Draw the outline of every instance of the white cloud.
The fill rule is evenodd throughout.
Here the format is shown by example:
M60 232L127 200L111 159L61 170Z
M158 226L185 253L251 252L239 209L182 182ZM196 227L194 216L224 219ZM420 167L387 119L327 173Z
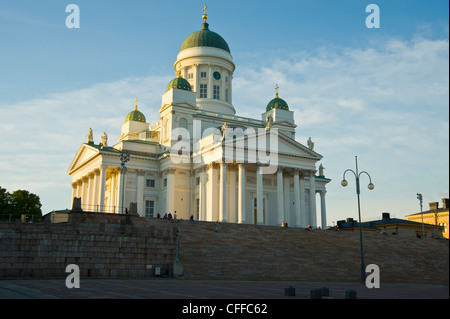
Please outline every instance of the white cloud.
M327 197L329 221L353 216L347 211L354 211L354 192L340 187L343 170L354 167L354 155L361 159L361 167L369 171L377 188L370 194L364 195L369 216L379 215L383 209L400 215L415 211L415 192L435 194L448 193L448 139L449 81L448 72L449 40L433 41L417 37L410 41L393 40L378 48L329 50L324 47L310 53L303 52L286 54L254 61L251 67L238 64L233 84L233 102L238 115L258 118L275 94L274 85L280 85L280 97L286 100L294 114L297 126L297 139L304 144L310 135L316 143L316 150L324 156L325 174L333 180L329 185ZM19 188L31 190L40 195L46 210L70 207L70 178L66 171L78 148L84 141L89 127L93 128L95 141L99 140L102 133L107 131L111 145L118 140L122 123L127 113L133 109L135 98L139 98L139 109L147 116L147 122L153 123L158 120L161 97L171 76L163 77L130 78L109 83L102 83L77 91L56 93L37 99L0 106L0 130L3 134L0 159L0 185L11 191Z

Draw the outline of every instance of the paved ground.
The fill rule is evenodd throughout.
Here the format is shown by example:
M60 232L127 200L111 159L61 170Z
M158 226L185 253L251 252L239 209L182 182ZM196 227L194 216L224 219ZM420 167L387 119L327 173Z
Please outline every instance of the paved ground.
M226 300L255 299L310 299L310 290L327 286L329 290L329 299L345 299L345 292L350 289L356 291L358 299L449 299L449 286L414 284L381 284L380 288L367 289L365 285L358 283L326 283L292 282L252 281L223 281L219 280L213 281L162 279L80 279L80 288L68 289L65 284L65 278L46 280L35 279L25 280L0 280L0 299L219 299ZM285 295L285 287L294 286L296 295L292 297Z

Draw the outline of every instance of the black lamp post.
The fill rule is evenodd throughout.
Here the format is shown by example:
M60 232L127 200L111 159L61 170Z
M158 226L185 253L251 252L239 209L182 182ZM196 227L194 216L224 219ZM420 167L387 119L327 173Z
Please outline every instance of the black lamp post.
M424 225L423 214L423 195L419 193L417 193L417 198L420 202L420 208L422 220L422 238L425 239Z
M351 169L347 169L344 173L343 175L343 179L341 183L342 186L345 187L349 184L348 183L345 179L345 175L348 171L352 172L355 176L356 182L356 189L358 206L359 224L360 241L361 261L361 276L362 282L365 282L365 277L366 279L365 273L364 256L363 252L362 229L361 221L360 204L360 177L362 173L366 174L369 178L369 182L368 186L369 190L373 190L374 189L374 185L372 184L370 175L366 172L365 171L359 172L358 171L358 167L357 156L355 156L356 170L356 172Z

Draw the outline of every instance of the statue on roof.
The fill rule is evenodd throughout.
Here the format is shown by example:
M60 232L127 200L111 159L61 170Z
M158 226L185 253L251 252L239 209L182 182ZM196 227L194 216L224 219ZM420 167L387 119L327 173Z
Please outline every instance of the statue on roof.
M322 164L320 164L319 169L319 176L324 176L324 169L325 169Z
M88 134L86 135L88 140L87 143L90 144L94 144L93 137L93 132L92 128L90 128Z
M266 118L266 122L265 129L268 130L272 127L273 123L273 118L271 114L269 114L271 113L267 114Z
M313 143L310 136L307 142L309 149L314 150L314 141Z
M222 140L224 140L226 135L226 132L228 127L226 123L226 121L221 128L222 134Z
M101 135L102 142L102 146L105 147L107 146L107 141L108 137L106 133L104 132L102 136Z

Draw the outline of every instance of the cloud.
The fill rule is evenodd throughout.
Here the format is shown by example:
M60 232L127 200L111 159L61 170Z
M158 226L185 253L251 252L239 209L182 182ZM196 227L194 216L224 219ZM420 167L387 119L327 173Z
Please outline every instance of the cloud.
M429 194L448 193L448 152L449 40L431 40L418 37L409 41L392 40L375 48L359 49L322 47L313 52L277 52L276 56L257 55L250 65L238 65L233 82L233 102L238 115L259 118L268 103L275 95L275 84L280 86L280 97L286 100L295 117L298 141L305 144L309 135L316 143L316 150L324 156L325 174L333 180L328 186L327 201L330 224L338 216L344 218L354 199L348 188L343 192L339 185L343 170L354 165L354 155L361 159L361 165L374 176L376 188L364 204L370 204L370 215L378 215L382 209L406 213L415 211L408 198L426 184ZM90 127L94 129L94 140L98 142L102 133L108 132L110 144L117 143L124 117L134 108L135 97L139 99L138 106L151 124L158 120L161 97L172 74L165 77L153 76L125 79L108 83L101 83L79 90L55 93L36 99L0 106L0 130L3 134L0 159L0 185L12 191L21 187L40 194L46 210L70 207L71 180L66 171Z
M12 105L0 105L0 130L3 134L0 158L0 185L10 191L18 189L26 189L40 195L45 209L50 210L70 207L71 185L71 178L66 172L80 145L86 141L85 136L91 126L94 131L94 141L98 142L103 132L108 132L110 143L117 143L125 116L134 109L135 100L138 96L138 107L147 117L148 121L154 122L160 119L158 112L161 102L161 94L171 77L152 77L131 78L109 83L100 83L88 88L72 91L55 93L41 98L18 102Z

